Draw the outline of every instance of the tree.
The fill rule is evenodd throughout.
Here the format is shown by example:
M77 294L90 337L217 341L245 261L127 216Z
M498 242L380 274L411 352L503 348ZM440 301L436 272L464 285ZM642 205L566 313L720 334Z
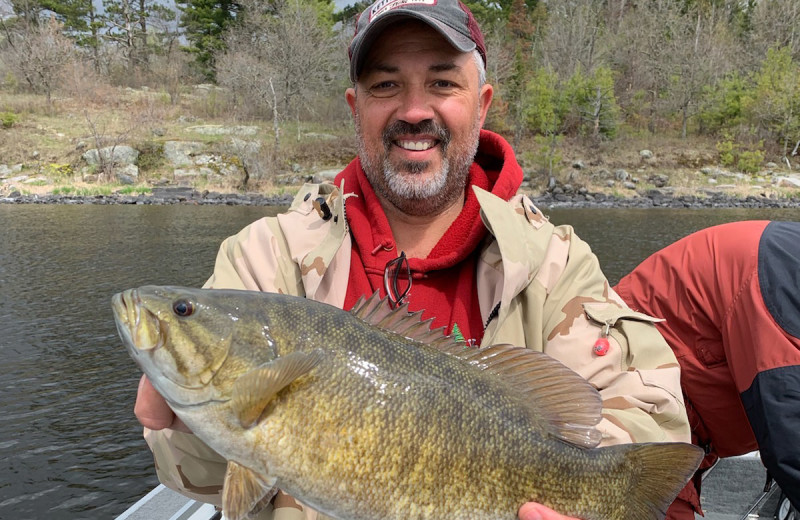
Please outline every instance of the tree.
M235 21L237 14L241 9L241 3L235 0L177 0L177 4L182 13L180 23L190 44L185 50L194 55L197 68L205 78L211 80L215 79L214 57L225 49L223 35L228 27Z
M640 55L638 63L641 85L650 95L652 111L650 129L655 132L658 120L677 116L680 121L682 137L687 137L689 119L696 115L705 86L714 83L737 64L729 49L729 32L725 14L712 7L708 10L699 5L684 6L671 0L653 0L638 5L637 9L626 18L624 32L630 54L636 53Z
M220 84L229 88L245 103L260 107L271 115L275 137L275 148L279 147L280 123L293 114L298 119L301 110L306 110L312 106L311 100L338 79L337 72L345 71L337 57L345 54L337 49L337 41L328 28L323 26L314 7L300 0L289 0L278 10L269 12L257 11L248 5L242 21L225 34L225 50L217 55L217 79Z
M6 48L2 55L7 66L28 85L32 91L45 94L49 106L52 101L52 94L59 82L59 78L65 65L74 58L74 48L71 40L62 34L63 24L52 17L33 24L25 20L13 27L3 24L6 31Z
M787 47L769 49L766 59L755 78L756 86L751 111L753 119L758 123L760 127L768 131L774 139L782 144L784 157L788 155L790 146L794 144L794 139L800 139L800 65L792 59L791 48Z

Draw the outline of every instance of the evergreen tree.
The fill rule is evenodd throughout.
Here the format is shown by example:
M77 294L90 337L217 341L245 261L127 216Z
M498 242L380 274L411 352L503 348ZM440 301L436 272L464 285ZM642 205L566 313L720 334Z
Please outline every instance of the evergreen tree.
M183 49L195 55L195 64L204 77L210 80L215 80L214 61L214 55L224 49L223 34L227 27L235 21L237 14L241 9L241 4L233 0L178 0L177 5L182 12L180 23L190 44Z

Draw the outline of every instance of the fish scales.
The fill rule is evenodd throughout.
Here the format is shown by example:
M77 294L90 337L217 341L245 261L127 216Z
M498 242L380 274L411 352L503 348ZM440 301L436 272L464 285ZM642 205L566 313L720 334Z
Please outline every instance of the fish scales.
M690 476L700 459L693 446L676 443L653 446L641 445L584 449L557 438L545 417L532 412L512 384L454 354L376 326L348 312L300 298L265 293L148 287L115 296L114 307L120 333L129 349L173 409L196 434L223 456L255 472L260 478L328 514L344 520L405 519L514 519L521 504L535 500L566 514L591 519L627 520L663 517L663 510ZM180 376L203 388L199 398L183 387L177 390L160 365L141 354L157 356L158 347L133 344L132 338L163 338L167 357L183 351L182 357L218 367L205 387L190 375ZM284 360L305 359L318 358L311 369L281 386L273 382L273 366ZM660 449L655 478L648 474L647 466L628 454ZM268 388L281 387L260 402L259 387L241 384L249 371ZM256 402L253 425L242 426L242 403ZM189 302L193 310L190 317L175 316L176 302ZM126 321L133 309L154 319ZM136 333L136 324L159 328L159 332ZM178 371L185 370L186 362L175 362Z

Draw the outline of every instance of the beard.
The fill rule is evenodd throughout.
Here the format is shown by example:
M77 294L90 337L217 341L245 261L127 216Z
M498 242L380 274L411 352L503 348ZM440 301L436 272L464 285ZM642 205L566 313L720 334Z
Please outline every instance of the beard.
M426 120L414 125L403 121L395 121L387 126L382 133L382 150L369 151L362 130L359 113L354 114L358 146L358 153L364 173L375 191L400 210L409 215L430 216L442 211L464 195L470 168L478 148L480 129L480 106L475 114L474 124L464 142L455 142L448 128L432 120ZM441 166L429 175L422 175L432 167L430 161L391 161L389 152L397 136L432 135L438 139L442 157Z

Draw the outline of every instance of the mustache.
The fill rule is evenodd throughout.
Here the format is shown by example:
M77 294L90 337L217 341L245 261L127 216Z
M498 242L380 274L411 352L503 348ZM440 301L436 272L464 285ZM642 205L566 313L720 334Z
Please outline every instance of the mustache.
M404 121L399 120L390 124L384 129L382 137L384 146L388 149L394 140L401 135L409 135L424 134L431 135L440 141L443 149L446 149L451 139L451 134L447 128L432 120L425 120L415 124L408 123Z

